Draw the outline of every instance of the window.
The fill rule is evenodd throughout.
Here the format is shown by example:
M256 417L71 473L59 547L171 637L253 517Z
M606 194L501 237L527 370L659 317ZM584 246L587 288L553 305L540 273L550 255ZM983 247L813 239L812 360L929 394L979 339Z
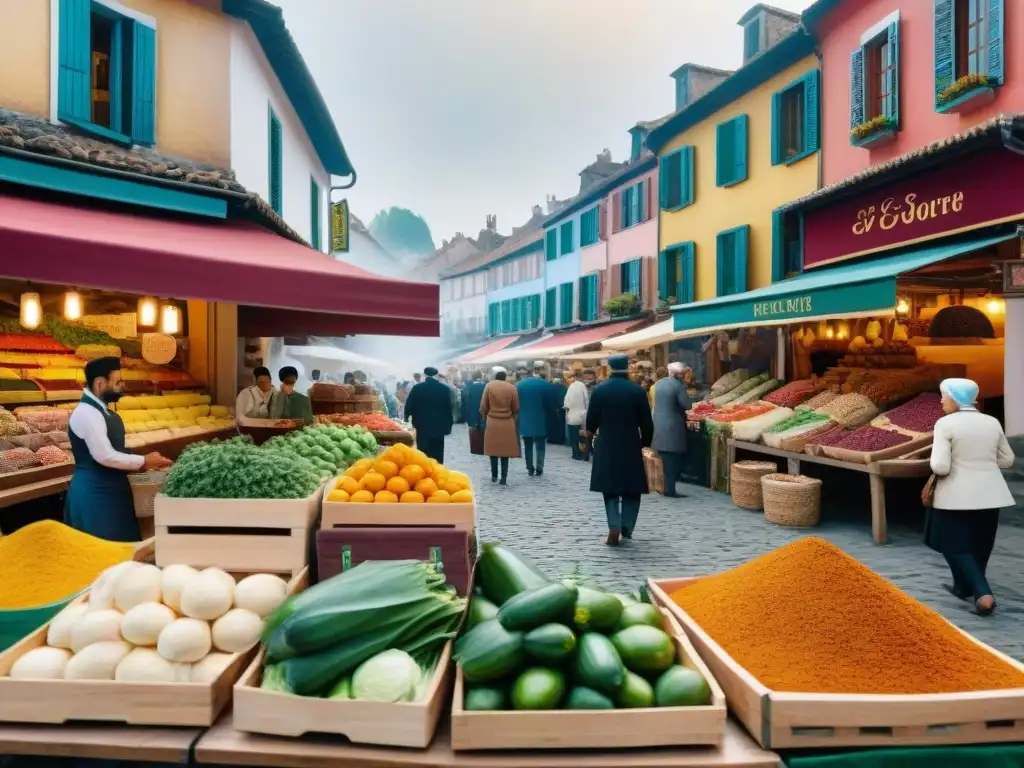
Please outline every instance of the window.
M641 156L644 150L648 131L638 126L630 130L631 138L631 157L630 162L636 162Z
M747 290L747 263L749 232L749 226L743 226L722 232L717 235L717 257L716 266L717 296L725 296L743 292Z
M490 303L488 306L488 325L487 334L493 336L501 332L500 323L500 306L496 303Z
M685 70L674 75L676 87L675 92L676 99L675 108L678 111L689 104L689 82L688 71Z
M574 248L573 233L573 221L571 220L562 224L560 228L560 255L565 255L573 252Z
M560 306L559 325L567 325L572 323L574 319L574 287L571 281L560 286Z
M851 142L856 145L872 144L880 132L898 130L899 114L899 21L898 19L851 54Z
M772 96L772 165L793 163L818 151L819 147L819 89L820 73L814 69Z
M1004 42L1005 0L935 0L934 22L936 106L943 112L986 88L1001 85L1004 78Z
M524 321L522 327L525 330L531 330L539 327L540 315L540 306L541 298L540 294L534 294L524 298L523 303Z
M716 185L720 187L728 187L739 183L747 179L748 173L747 151L748 147L748 115L740 115L717 125L716 132Z
M694 149L691 145L679 149L662 157L659 164L659 197L661 210L672 211L694 203Z
M312 246L317 250L321 250L321 198L319 186L315 180L311 178L310 185L311 237L310 241Z
M152 145L155 141L155 59L156 31L150 24L120 13L100 3L89 0L59 0L58 119L104 138L126 144Z
M580 227L580 244L581 248L597 243L599 240L599 209L597 205L582 213Z
M513 326L512 307L511 300L505 300L501 302L501 329L504 334L513 330Z
M460 279L456 278L450 281L451 297L454 300L458 300L463 297L462 284Z
M544 323L545 327L550 328L557 325L557 288L551 288L546 290L545 295L545 316Z
M486 275L483 273L476 273L473 277L473 288L474 296L486 292Z
M283 161L281 124L273 109L269 107L268 148L269 185L270 206L277 215L282 216L282 177L283 173L282 166Z
M644 220L645 182L640 182L623 190L620 195L621 217L622 229L630 227Z
M546 260L551 261L557 259L558 255L558 236L557 229L554 228L547 231L545 237L545 246Z
M755 18L747 23L744 28L744 60L746 61L757 55L760 51L761 26L760 22L760 18Z
M595 273L579 279L579 318L581 322L589 322L599 320L600 311L599 275Z
M620 284L623 293L627 293L635 296L638 300L642 299L642 258L638 258L620 264Z
M695 262L694 251L696 246L692 241L675 245L667 248L659 254L659 263L658 290L659 298L669 300L674 304L692 303L695 299L695 284L694 280Z

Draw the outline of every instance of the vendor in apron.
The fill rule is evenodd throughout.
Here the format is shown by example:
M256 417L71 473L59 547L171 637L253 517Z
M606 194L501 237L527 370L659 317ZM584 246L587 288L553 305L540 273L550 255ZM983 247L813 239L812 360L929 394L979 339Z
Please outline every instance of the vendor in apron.
M270 372L268 368L261 366L254 369L255 384L241 391L237 397L235 406L236 424L240 426L250 426L253 420L266 420L271 418L270 409L272 400L275 394Z
M139 541L140 534L127 473L167 468L171 462L156 452L141 456L125 452L125 426L119 415L109 410L108 405L117 402L122 393L121 368L120 360L114 356L89 361L85 368L86 386L82 398L69 419L68 433L76 466L66 498L64 517L67 524L88 534L112 541Z

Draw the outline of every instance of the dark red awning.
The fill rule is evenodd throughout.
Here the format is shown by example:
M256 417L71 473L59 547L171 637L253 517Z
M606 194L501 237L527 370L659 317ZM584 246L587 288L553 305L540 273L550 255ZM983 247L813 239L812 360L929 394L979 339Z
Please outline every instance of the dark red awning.
M351 326L354 333L400 333L411 335L437 335L439 312L439 286L384 278L339 261L249 223L240 221L195 221L86 208L55 202L0 195L0 275L19 279L169 297L234 303L244 307L270 307L278 311L267 313L291 327L309 323L301 333L324 333L323 328ZM381 318L389 321L376 330L371 321ZM268 336L284 333L263 327ZM252 319L251 310L241 313Z

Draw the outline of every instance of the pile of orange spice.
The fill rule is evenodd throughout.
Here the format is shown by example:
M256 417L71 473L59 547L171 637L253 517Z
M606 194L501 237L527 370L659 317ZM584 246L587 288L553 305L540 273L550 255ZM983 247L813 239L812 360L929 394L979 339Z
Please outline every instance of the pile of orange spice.
M818 538L804 538L718 575L703 578L674 592L671 596L719 646L766 687L781 692L870 694L925 694L1024 688L1024 673L967 638L932 609L927 608L830 543Z

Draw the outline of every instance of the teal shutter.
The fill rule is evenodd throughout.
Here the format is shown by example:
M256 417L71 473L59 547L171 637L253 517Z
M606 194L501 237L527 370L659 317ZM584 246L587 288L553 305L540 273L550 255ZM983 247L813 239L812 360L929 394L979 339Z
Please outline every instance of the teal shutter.
M546 260L551 261L556 260L558 256L557 228L554 228L547 231L545 237L545 244Z
M530 297L521 297L519 300L519 330L525 330L529 329L529 320L532 310L530 306Z
M803 155L811 154L820 150L820 71L816 69L804 75L804 151Z
M851 79L850 102L850 124L851 130L865 123L866 106L865 101L865 85L864 68L865 56L864 47L859 47L851 53Z
M781 142L782 92L777 92L772 95L771 106L771 162L773 166L782 164L783 160Z
M658 255L658 299L666 299L672 295L670 291L670 274L669 270L670 256L670 252L662 250Z
M695 183L694 179L695 175L694 162L694 146L686 146L681 151L680 161L681 165L680 177L681 189L681 193L680 197L682 205L689 205L694 203L695 199L694 187Z
M732 168L727 166L732 166L731 143L733 139L730 123L719 123L716 127L716 158L715 162L716 176L716 186L722 187L730 183Z
M311 178L310 185L311 238L310 241L315 250L321 250L321 207L320 190L319 186L315 180Z
M772 261L771 278L773 283L784 279L786 255L785 250L785 214L778 209L772 212Z
M91 0L60 0L59 13L59 62L58 85L58 117L82 121L91 121Z
M748 262L749 234L749 226L745 225L736 230L734 253L734 263L732 293L741 293L746 291L748 286L747 268Z
M695 265L694 242L688 242L683 245L679 256L680 264L680 280L677 289L677 303L692 303L695 299Z
M504 334L513 330L512 323L512 309L510 300L505 300L501 302L501 323L502 331Z
M540 314L541 294L537 293L532 297L531 314L531 328L538 328L540 325Z
M574 317L574 287L572 282L561 284L560 293L560 324L565 325L572 324Z
M280 122L272 108L269 111L268 142L269 186L270 207L280 216L282 212L282 132Z
M111 26L111 39L109 75L110 79L110 128L117 133L125 133L123 96L124 92L124 68L121 63L124 59L124 23L118 22Z
M589 299L588 282L588 277L582 277L577 280L579 296L579 320L584 321L589 320L589 308L587 304Z
M589 312L588 320L595 321L599 318L599 305L600 301L599 294L599 274L590 275L589 296L588 306Z
M1004 0L988 0L988 52L987 73L990 79L1001 85L1004 80L1004 37L1005 17Z
M900 22L896 21L890 25L888 35L888 59L887 63L890 68L888 73L889 97L885 106L886 116L898 123L900 118L899 100L900 80Z
M151 145L155 143L155 98L156 76L156 31L151 27L135 22L133 28L132 89L132 117L131 138L136 144Z
M557 288L551 288L546 290L545 295L545 317L544 326L550 328L557 325Z
M643 134L639 128L634 128L631 134L631 162L635 162L641 155L643 144Z
M939 95L955 81L954 32L954 0L934 0L934 76L935 104L940 107Z
M561 224L560 235L560 251L561 255L565 255L574 251L573 236L573 223L571 220Z
M726 252L728 238L726 233L719 233L716 238L716 295L719 297L726 295L726 280L725 267L726 261L731 255Z
M662 157L659 161L659 206L662 210L668 208L668 157Z
M748 116L743 114L733 120L733 149L734 167L732 171L732 180L733 184L745 181L748 177L748 160L747 156L748 144Z
M640 185L634 185L629 188L629 224L633 225L639 222L640 218Z

